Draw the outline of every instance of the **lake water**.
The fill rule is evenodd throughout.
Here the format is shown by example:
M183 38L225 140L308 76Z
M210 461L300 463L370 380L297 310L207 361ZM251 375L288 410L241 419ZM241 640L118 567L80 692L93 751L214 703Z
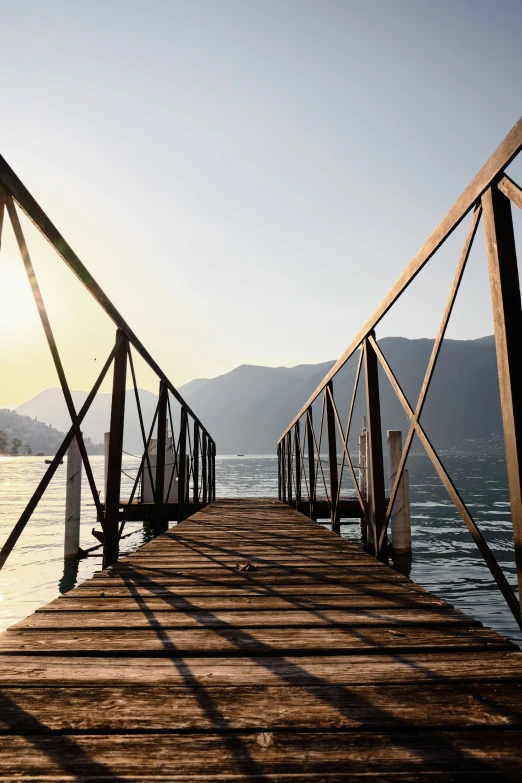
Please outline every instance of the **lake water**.
M415 581L521 645L522 636L465 526L426 456L410 456L408 460L411 504L413 551L411 576ZM6 564L0 573L0 631L23 618L40 606L88 578L101 566L100 550L92 551L90 557L63 565L63 530L66 464L59 469ZM509 499L504 458L497 455L446 455L444 463L512 585L516 583ZM216 497L257 497L277 496L277 458L261 455L244 457L218 456L216 460ZM27 457L23 458L0 458L0 543L5 540L46 468L43 458ZM90 531L96 525L94 504L84 475L83 479L81 547L87 549L97 544ZM121 549L123 555L143 543L148 534L141 523L128 523ZM128 489L139 462L133 457L125 457L123 484ZM91 461L98 486L103 486L103 457L92 457ZM358 525L346 524L342 529L343 536L358 541ZM343 486L348 494L350 488L345 476Z

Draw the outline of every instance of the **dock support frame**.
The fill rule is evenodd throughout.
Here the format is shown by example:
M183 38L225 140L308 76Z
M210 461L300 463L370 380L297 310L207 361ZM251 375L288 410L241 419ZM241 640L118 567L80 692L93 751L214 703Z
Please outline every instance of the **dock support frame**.
M520 351L522 336L522 309L517 259L510 200L497 187L493 186L487 190L482 199L495 336L507 469L508 476L519 596L522 596L522 365Z
M128 339L124 333L117 331L116 340L121 339L114 358L109 447L107 466L107 487L103 529L104 537L103 560L104 567L111 565L118 560L119 538L119 516L121 481L123 439L125 410Z
M375 555L385 561L387 557L387 540L383 541L380 547L379 543L384 526L386 511L385 486L380 403L377 355L369 339L364 339L364 360L368 425L368 487L371 505L370 515ZM376 339L373 331L369 335Z

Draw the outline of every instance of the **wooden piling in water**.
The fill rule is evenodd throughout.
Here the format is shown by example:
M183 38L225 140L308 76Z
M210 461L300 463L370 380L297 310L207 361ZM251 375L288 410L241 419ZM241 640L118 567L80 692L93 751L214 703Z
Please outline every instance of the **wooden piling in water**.
M81 496L82 466L81 453L78 444L77 439L73 438L67 453L67 473L66 496L65 523L64 546L64 558L73 557L78 555L80 544Z
M411 538L411 528L408 478L405 470L400 481L390 519L393 551L396 554L411 554L412 549ZM392 490L402 454L402 432L398 430L387 430L390 493Z

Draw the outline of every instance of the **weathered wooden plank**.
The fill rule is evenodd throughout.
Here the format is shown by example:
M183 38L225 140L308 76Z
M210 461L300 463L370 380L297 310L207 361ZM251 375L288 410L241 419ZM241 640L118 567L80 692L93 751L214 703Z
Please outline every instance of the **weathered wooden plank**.
M80 598L89 595L97 597L114 597L118 595L128 598L132 596L138 600L141 596L160 596L171 597L207 595L230 595L234 593L284 595L292 596L303 595L335 595L356 596L360 598L380 596L384 599L393 599L398 605L409 605L418 597L420 601L426 593L419 588L405 587L391 583L370 583L362 584L333 581L318 582L310 580L304 580L300 582L286 582L274 585L268 582L234 582L230 580L224 581L222 586L218 581L208 581L192 584L188 580L183 583L167 584L154 583L151 579L148 583L133 583L129 580L96 580L92 579L69 594Z
M0 746L0 776L17 776L23 768L25 780L38 775L61 775L63 779L81 779L109 780L119 776L129 780L169 780L198 779L253 780L271 775L270 780L306 780L316 774L315 780L346 781L376 775L382 780L420 781L420 775L444 774L443 780L518 781L522 762L522 735L521 731L475 730L416 732L406 730L390 733L373 731L220 733L204 734L178 734L167 742L164 734L108 734L12 736Z
M188 612L181 609L159 612L153 610L127 611L38 612L12 626L9 630L48 629L78 630L89 628L122 630L137 629L148 630L152 627L172 628L214 627L235 625L242 628L271 627L293 627L342 625L350 627L371 626L395 626L451 625L456 624L481 627L479 622L454 611L424 612L412 609L407 610L350 612L345 610L288 610L284 611L270 610L261 611L254 609L245 612L244 606L234 612L201 610Z
M177 588L175 593L165 593L164 597L149 594L145 596L135 597L126 590L99 591L85 588L81 593L71 592L36 610L37 614L42 612L91 611L139 611L148 610L159 612L166 612L186 609L186 599L190 597L191 611L205 610L248 608L263 610L293 610L297 608L307 608L311 610L341 608L351 611L394 609L409 611L425 610L456 611L441 599L426 595L419 594L413 603L401 593L368 595L364 593L360 594L332 593L328 591L306 591L284 593L279 589L276 594L271 592L236 589L212 590L211 594L204 592L197 594L186 588Z
M182 657L187 668L184 672L169 659L130 656L110 658L110 665L105 657L57 656L20 656L0 655L0 683L3 687L7 685L64 685L117 684L142 685L148 683L161 685L186 683L186 675L189 670L196 685L248 685L313 684L319 682L327 684L344 684L353 687L365 685L410 683L420 695L425 682L451 682L477 684L480 689L482 682L517 682L521 680L522 656L521 652L474 652L468 655L461 651L454 654L409 653L376 655L330 656L319 655L264 657Z
M247 730L342 730L364 728L373 730L400 729L408 722L423 730L495 726L522 728L522 683L482 683L479 689L472 684L442 683L424 683L421 696L409 685L367 685L356 687L323 684L319 679L314 684L269 686L251 685L234 686L196 685L185 661L177 663L186 682L177 686L152 685L127 687L116 685L101 687L4 687L0 695L0 730L21 733L35 730L35 721L41 726L41 731L121 732Z
M209 653L220 655L249 654L280 655L285 652L289 654L304 651L321 651L325 654L343 653L350 654L391 651L437 651L493 649L498 650L516 649L514 645L487 628L465 627L456 624L450 628L442 626L410 628L404 625L399 631L392 628L367 627L362 630L331 626L315 628L285 627L246 629L230 625L225 627L178 630L161 629L142 631L119 630L115 632L91 629L70 631L53 630L43 633L31 630L8 630L0 640L0 653L23 654L114 654L195 655Z
M89 581L92 586L127 583L169 585L193 583L206 585L245 584L336 584L340 585L361 584L380 584L401 589L421 592L421 588L405 578L397 578L385 572L373 572L364 569L359 571L353 568L326 568L309 572L304 568L270 569L254 571L239 571L234 568L210 569L202 571L201 569L168 569L143 567L111 572L100 572Z

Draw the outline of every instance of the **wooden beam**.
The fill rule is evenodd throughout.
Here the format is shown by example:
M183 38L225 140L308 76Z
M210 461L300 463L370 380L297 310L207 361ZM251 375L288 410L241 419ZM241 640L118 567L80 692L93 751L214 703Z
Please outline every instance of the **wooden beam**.
M128 344L125 334L115 355L111 405L110 436L107 476L107 492L105 500L104 537L104 547L103 556L104 568L118 560L119 524L119 517L122 459L126 389L127 349ZM120 340L122 333L118 331L116 339Z
M522 190L509 176L505 175L499 182L498 185L499 190L517 206L522 211Z
M301 459L300 436L300 424L298 420L294 427L294 439L295 447L296 465L295 498L296 508L299 508L301 501Z
M207 472L208 468L207 449L207 435L203 431L202 436L202 501L203 505L206 505L208 501L207 494Z
M158 418L157 433L156 456L156 477L154 490L155 504L154 527L155 535L159 535L164 532L168 528L168 524L165 519L164 515L165 493L165 458L167 445L166 441L167 423L167 398L168 390L164 383L160 381L158 405Z
M368 466L371 498L371 513L373 524L374 547L376 556L380 555L381 551L386 549L386 541L381 548L379 543L385 519L386 511L381 418L377 356L369 340L365 340L364 347L364 357L368 424L369 462Z
M490 188L483 196L484 219L495 335L507 467L519 592L522 596L522 366L520 352L522 337L522 309L518 269L510 199L497 188Z
M193 447L193 503L199 503L199 424L194 420L193 433L194 442Z
M178 522L182 522L185 517L185 510L184 512L186 489L185 490L186 477L186 447L187 425L187 410L182 406L180 414L180 428L178 452ZM211 479L209 482L209 491L211 494Z
M329 473L330 495L330 512L332 528L333 532L340 534L339 516L337 507L339 482L338 477L337 455L336 434L336 426L333 402L333 387L331 381L325 389L325 399L327 426L327 438Z
M286 445L287 487L287 500L289 505L293 505L292 482L292 455L291 436L291 432L289 431L286 438Z
M313 420L312 409L311 407L307 410L306 417L307 436L308 458L309 494L309 515L311 519L315 519L316 488L315 457L313 433Z

